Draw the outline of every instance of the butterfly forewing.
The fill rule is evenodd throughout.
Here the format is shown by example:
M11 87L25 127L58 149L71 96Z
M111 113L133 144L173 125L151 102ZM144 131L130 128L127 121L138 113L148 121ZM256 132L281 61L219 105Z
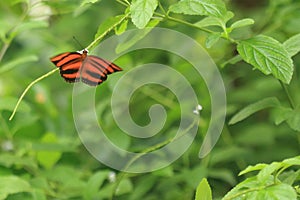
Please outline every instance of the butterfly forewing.
M53 57L50 59L56 66L60 68L60 73L63 78L68 82L74 83L72 82L78 82L80 79L80 71L79 71L82 64L82 54L81 54L77 52L66 52Z
M92 86L96 86L100 84L107 79L107 75L118 71L122 71L122 69L113 63L110 62L96 56L87 56L87 50L82 50L83 53L75 52L68 52L60 54L51 58L51 60L56 66L60 68L60 73L63 78L68 82L75 82L81 80L85 83Z

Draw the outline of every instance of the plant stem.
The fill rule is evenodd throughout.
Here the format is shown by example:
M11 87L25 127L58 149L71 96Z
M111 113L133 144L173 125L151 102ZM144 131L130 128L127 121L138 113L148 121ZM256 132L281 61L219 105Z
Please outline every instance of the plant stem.
M130 12L129 12L125 14L118 22L114 24L103 33L99 36L91 43L85 48L88 49L88 50L92 48L100 42L108 33L121 23L129 16Z
M162 17L168 20L180 23L185 25L188 26L198 29L204 32L212 34L216 32L213 31L202 27L200 27L194 24L177 18L171 17L167 15L164 15L160 13L155 13L155 15ZM225 39L233 43L237 43L236 41L229 37L228 36L228 35L225 31L223 32L227 34L221 36L221 38Z
M200 27L196 25L183 20L172 17L165 15L164 15L160 13L155 13L155 15L165 18L165 19L180 23L194 28L199 29L205 32L210 33L214 33L214 32L208 29Z
M126 4L129 2L125 3L126 2L119 0L115 0L122 5L127 7L129 5L131 4Z
M113 189L111 198L110 198L111 200L114 198L114 194L115 195L119 185L125 175L129 173L127 172L125 172L135 161L147 153L154 151L170 143L179 139L188 133L189 130L198 123L199 123L199 119L197 116L193 122L192 122L190 126L185 129L182 134L176 137L173 137L166 140L162 142L152 146L144 150L139 154L132 158L126 165L123 170L120 174L118 179Z
M1 62L3 57L7 50L9 46L9 43L6 43L6 41L1 49L0 54L0 62Z
M19 99L18 100L16 105L9 119L11 121L13 118L16 112L18 107L25 95L32 86L41 80L49 76L58 70L60 69L58 68L55 69L47 73L42 76L41 76L29 84L23 92Z
M287 96L289 103L292 109L296 109L294 108L296 107L292 98L289 92L287 87L283 82L279 80L281 86L285 92L286 96Z

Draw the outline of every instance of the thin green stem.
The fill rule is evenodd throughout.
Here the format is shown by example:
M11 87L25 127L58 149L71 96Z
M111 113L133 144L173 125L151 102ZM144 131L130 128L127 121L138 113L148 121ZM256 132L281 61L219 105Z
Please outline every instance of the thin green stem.
M214 33L214 32L208 29L200 27L196 25L183 20L172 17L159 13L156 13L155 11L155 15L165 18L165 19L180 23L194 28L201 30L208 33Z
M121 0L115 0L122 5L128 7L126 6L130 5L127 1L127 3Z
M193 122L192 122L190 126L185 129L182 134L176 137L173 137L166 140L162 142L152 146L144 150L140 153L138 154L129 161L124 168L122 172L121 172L112 192L111 200L113 199L119 185L125 175L129 173L127 172L125 172L135 161L143 156L148 153L156 150L170 143L179 139L187 134L190 129L194 127L198 122L199 124L199 119L197 116Z
M159 1L158 4L158 5L161 11L167 16L167 13Z
M4 42L4 44L2 48L1 47L0 56L0 62L1 62L3 57L7 50L9 46L9 43L8 42Z
M130 12L127 13L116 23L109 28L99 36L91 43L85 48L87 49L91 49L101 41L107 34L117 26L120 24L129 16Z
M266 186L258 187L250 188L237 193L233 195L226 198L222 198L225 200L230 200L234 199L238 197L241 197L246 194L252 192L262 190L268 187L273 185L274 184Z
M192 23L179 19L166 15L160 13L156 13L155 11L155 15L158 16L159 16L168 20L183 24L187 26L189 26L200 30L204 32L212 34L212 33L216 33L214 31L201 27L198 26ZM227 40L233 43L237 43L236 41L229 37L229 36L225 34L224 36L221 36L222 38Z
M0 122L2 129L8 139L9 138L11 141L12 139L12 134L6 122L5 121L5 120L0 112Z
M11 121L13 118L19 106L19 105L24 97L25 95L32 86L41 80L49 76L55 72L59 70L59 68L57 68L47 73L42 76L41 76L29 84L23 92L19 99L18 100L16 105L9 119Z
M296 107L294 102L291 96L287 87L283 82L279 80L281 86L285 92L286 95L290 105L292 109L295 109Z

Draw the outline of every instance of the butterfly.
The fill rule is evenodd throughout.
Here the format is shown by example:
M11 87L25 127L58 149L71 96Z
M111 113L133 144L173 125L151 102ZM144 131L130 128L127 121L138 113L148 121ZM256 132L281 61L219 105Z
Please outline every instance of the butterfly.
M55 64L60 70L60 75L68 82L72 83L81 81L86 84L92 86L96 86L100 84L107 79L107 75L115 72L122 71L122 68L113 63L96 56L90 55L88 57L88 49L83 49L82 51L72 52L68 52L62 53L50 58L51 62Z

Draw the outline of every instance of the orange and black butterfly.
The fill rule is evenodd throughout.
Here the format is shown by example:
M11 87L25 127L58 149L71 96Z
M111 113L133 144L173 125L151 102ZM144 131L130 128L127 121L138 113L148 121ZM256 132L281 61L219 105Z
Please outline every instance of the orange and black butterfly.
M118 71L122 71L122 69L113 63L105 60L99 57L91 55L89 57L87 54L89 50L85 49L77 52L66 52L55 56L50 59L58 68L59 66L61 76L68 82L72 83L81 81L91 86L96 86L100 84L107 79L107 75Z

